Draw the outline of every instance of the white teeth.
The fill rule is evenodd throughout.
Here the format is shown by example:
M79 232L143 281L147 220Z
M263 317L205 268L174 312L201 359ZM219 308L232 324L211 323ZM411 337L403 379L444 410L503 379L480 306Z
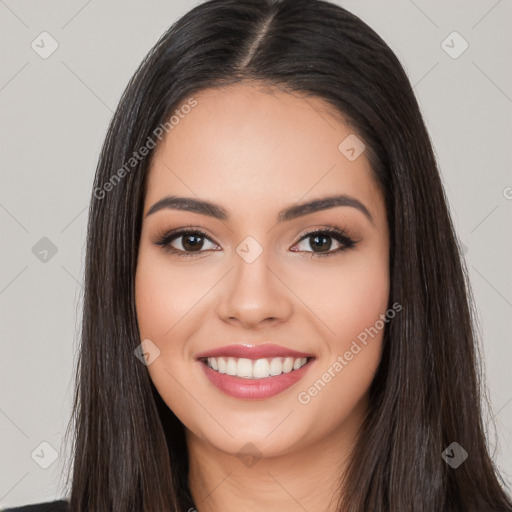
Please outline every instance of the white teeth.
M249 359L241 358L238 360L237 367L237 373L236 373L239 377L243 377L252 378L253 369L251 361Z
M245 358L221 357L209 357L207 360L207 365L214 370L223 373L234 376L257 379L280 375L282 373L288 373L294 370L297 370L306 364L307 358L280 357L265 359L252 360Z
M236 375L237 373L237 364L234 358L228 358L227 362L226 373L226 374L231 375Z
M293 364L293 369L295 370L299 369L302 365L302 359L295 359L294 363Z
M283 371L283 366L280 358L273 358L270 363L270 374L271 376L275 376L280 375Z
M208 362L209 361L212 359L217 359L219 373L226 373L226 362L224 358L220 357L221 358L208 358ZM210 366L213 368L213 365Z
M266 359L260 359L253 362L253 377L256 378L264 378L269 377L270 373L270 364L268 360Z
M293 368L294 359L291 357L286 357L283 364L283 373L289 373Z

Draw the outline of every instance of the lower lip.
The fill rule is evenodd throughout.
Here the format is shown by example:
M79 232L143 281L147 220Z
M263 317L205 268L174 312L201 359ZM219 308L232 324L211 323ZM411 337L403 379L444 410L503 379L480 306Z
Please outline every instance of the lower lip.
M297 370L271 377L256 379L244 378L220 373L212 369L204 362L200 361L201 367L210 381L219 389L226 394L239 399L263 399L272 397L284 391L303 378L308 371L314 359L310 359L304 366Z

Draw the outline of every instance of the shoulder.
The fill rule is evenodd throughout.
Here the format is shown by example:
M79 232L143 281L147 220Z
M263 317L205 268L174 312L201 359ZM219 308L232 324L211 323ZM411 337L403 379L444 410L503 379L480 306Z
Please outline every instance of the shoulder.
M59 500L57 501L36 503L27 505L4 509L0 512L69 512L69 505L67 501L63 500Z

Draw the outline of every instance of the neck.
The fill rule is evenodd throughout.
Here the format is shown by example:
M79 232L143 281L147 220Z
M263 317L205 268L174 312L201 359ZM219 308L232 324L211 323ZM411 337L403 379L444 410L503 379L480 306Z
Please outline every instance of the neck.
M367 407L367 403L364 399L355 408L348 419L334 431L314 442L296 449L292 448L283 455L250 459L242 459L236 454L223 452L185 428L189 458L189 488L198 512L277 512L297 510L337 512L342 482L346 467Z

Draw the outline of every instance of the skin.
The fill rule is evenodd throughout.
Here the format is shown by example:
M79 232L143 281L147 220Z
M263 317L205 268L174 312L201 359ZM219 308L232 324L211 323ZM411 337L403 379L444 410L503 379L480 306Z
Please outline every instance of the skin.
M351 162L337 147L353 130L322 100L241 83L221 89L205 90L193 96L199 103L176 124L155 150L149 170L136 278L136 306L141 339L150 339L161 353L147 368L160 395L185 426L190 465L189 485L199 512L336 510L337 488L368 405L368 390L381 358L383 328L366 344L307 404L299 403L298 393L307 391L349 348L363 330L374 325L389 306L389 235L384 199L374 179L365 152ZM305 377L279 395L261 400L242 400L224 394L209 382L194 354L224 345L243 343L261 344L268 341L317 356ZM277 214L282 208L336 194L349 194L364 203L374 222L353 206L339 206L277 224ZM184 259L155 244L161 234L190 225L207 233L200 255ZM223 220L188 211L164 209L145 217L151 206L167 195L192 197L215 202L227 210L231 218ZM316 256L313 239L304 234L338 224L359 241L353 248L326 256ZM235 250L250 235L262 246L263 253L249 265ZM256 464L245 464L238 454L247 442L257 447ZM172 246L183 251L187 236L174 239ZM330 252L343 245L332 238Z

